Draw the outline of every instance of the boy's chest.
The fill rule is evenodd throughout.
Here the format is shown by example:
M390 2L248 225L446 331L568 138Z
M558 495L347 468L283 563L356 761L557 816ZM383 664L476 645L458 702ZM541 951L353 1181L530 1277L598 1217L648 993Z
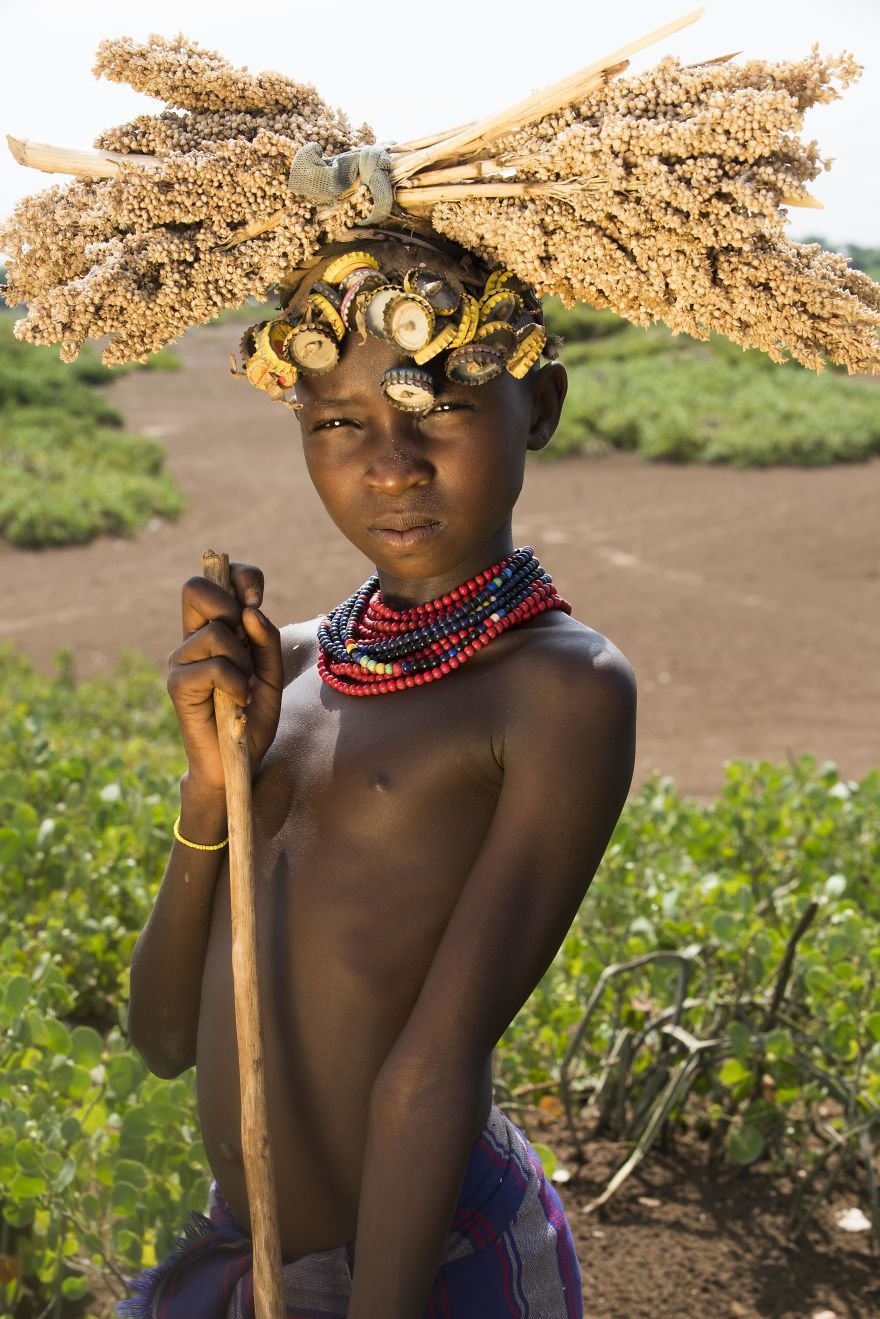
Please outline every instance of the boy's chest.
M472 691L429 689L373 698L345 697L331 690L313 669L287 686L279 730L255 784L254 801L259 867L266 879L265 935L277 954L277 971L293 1000L303 1003L311 982L324 985L321 1013L333 1012L326 999L327 968L332 965L334 990L350 1009L367 995L387 1024L407 1011L491 824L504 775L495 756L498 712L481 682Z
M340 864L356 854L362 862L432 865L472 849L485 835L504 778L498 756L503 735L503 711L487 675L458 673L449 683L384 696L359 698L341 695L323 683L313 667L286 687L278 732L257 779L255 797L266 834L284 840L295 852L312 840L333 851Z

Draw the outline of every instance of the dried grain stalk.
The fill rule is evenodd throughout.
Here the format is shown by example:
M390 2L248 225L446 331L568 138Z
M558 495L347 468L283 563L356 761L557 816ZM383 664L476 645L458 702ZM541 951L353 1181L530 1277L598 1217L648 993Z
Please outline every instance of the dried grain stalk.
M879 373L880 286L850 266L848 258L785 237L786 205L821 206L806 185L832 164L798 136L807 108L834 100L862 71L850 53L822 57L816 45L801 61L735 63L730 55L686 66L670 55L646 72L628 75L628 56L700 17L697 9L495 116L390 148L396 192L390 227L430 227L491 263L507 266L544 296L605 307L641 326L657 321L703 340L713 331L783 362L789 356L820 372L827 358L854 371ZM102 133L90 154L12 140L17 157L38 168L68 169L81 177L25 198L0 229L0 242L9 255L7 302L29 306L15 333L31 343L60 343L63 360L75 358L86 339L110 335L104 362L141 361L187 329L255 296L263 300L288 272L310 260L325 241L357 236L356 223L370 212L373 198L360 184L331 209L291 195L286 181L298 148L316 140L327 157L374 142L367 125L355 130L308 86L273 73L253 75L184 39L153 36L142 46L127 38L102 42L94 72L165 100L169 108Z

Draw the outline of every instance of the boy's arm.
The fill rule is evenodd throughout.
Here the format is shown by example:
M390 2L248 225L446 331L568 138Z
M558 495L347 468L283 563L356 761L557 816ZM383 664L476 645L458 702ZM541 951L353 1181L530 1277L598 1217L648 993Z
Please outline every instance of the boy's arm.
M154 1074L170 1079L194 1064L201 993L201 980L210 927L214 889L227 851L196 851L175 839L153 909L134 947L131 960L128 1036ZM221 842L228 832L225 791L191 786L188 772L181 779L180 833L186 838L206 844Z
M636 687L631 665L611 643L598 655L588 654L578 636L538 651L528 687L510 717L503 750L504 780L490 829L463 888L411 1014L378 1076L372 1095L356 1237L356 1260L348 1319L419 1319L426 1305L460 1193L473 1138L486 1059L550 965L580 907L625 802L632 777L635 752Z
M190 578L182 590L183 642L169 657L168 690L180 723L189 768L181 780L180 834L196 844L219 844L226 835L225 787L214 712L214 691L219 687L247 708L247 736L253 773L273 741L278 724L285 673L280 632L258 609L263 597L263 574L256 566L234 563L229 565L235 596L203 578ZM132 951L128 1035L153 1073L173 1078L195 1062L203 967L208 944L214 891L227 851L202 851L174 840L163 880L150 915Z

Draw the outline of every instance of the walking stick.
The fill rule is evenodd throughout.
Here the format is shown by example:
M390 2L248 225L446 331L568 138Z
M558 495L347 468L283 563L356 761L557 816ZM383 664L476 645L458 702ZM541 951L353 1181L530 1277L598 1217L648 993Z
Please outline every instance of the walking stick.
M279 1229L269 1126L257 960L253 857L253 830L250 761L246 735L247 715L228 694L215 688L214 701L220 752L224 771L228 820L234 1005L240 1078L242 1156L250 1210L253 1245L253 1293L256 1319L283 1319L285 1313ZM207 550L202 555L203 576L232 593L228 554Z

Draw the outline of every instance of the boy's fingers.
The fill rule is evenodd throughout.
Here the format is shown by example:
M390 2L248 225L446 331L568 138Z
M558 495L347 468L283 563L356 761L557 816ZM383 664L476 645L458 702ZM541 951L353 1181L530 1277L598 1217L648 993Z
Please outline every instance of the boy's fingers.
M166 686L174 702L190 708L205 706L204 715L210 718L213 714L213 689L217 688L225 692L241 705L247 704L251 694L248 677L223 656L214 656L176 667L170 672Z
M234 632L241 622L241 604L238 599L219 586L202 577L192 577L185 583L182 593L182 618L184 638L187 638L211 620L218 619L225 622Z
M264 589L264 573L254 565L238 563L230 563L230 575L233 587L239 602L243 605L258 606L262 604Z
M200 660L214 656L224 656L243 671L247 678L253 671L253 663L251 655L246 645L231 633L228 625L219 620L213 620L197 630L181 643L168 657L169 670L179 664L187 665Z
M261 610L254 607L246 607L242 613L242 621L249 641L254 670L257 679L264 682L279 691L283 689L283 665L279 629L265 617Z

